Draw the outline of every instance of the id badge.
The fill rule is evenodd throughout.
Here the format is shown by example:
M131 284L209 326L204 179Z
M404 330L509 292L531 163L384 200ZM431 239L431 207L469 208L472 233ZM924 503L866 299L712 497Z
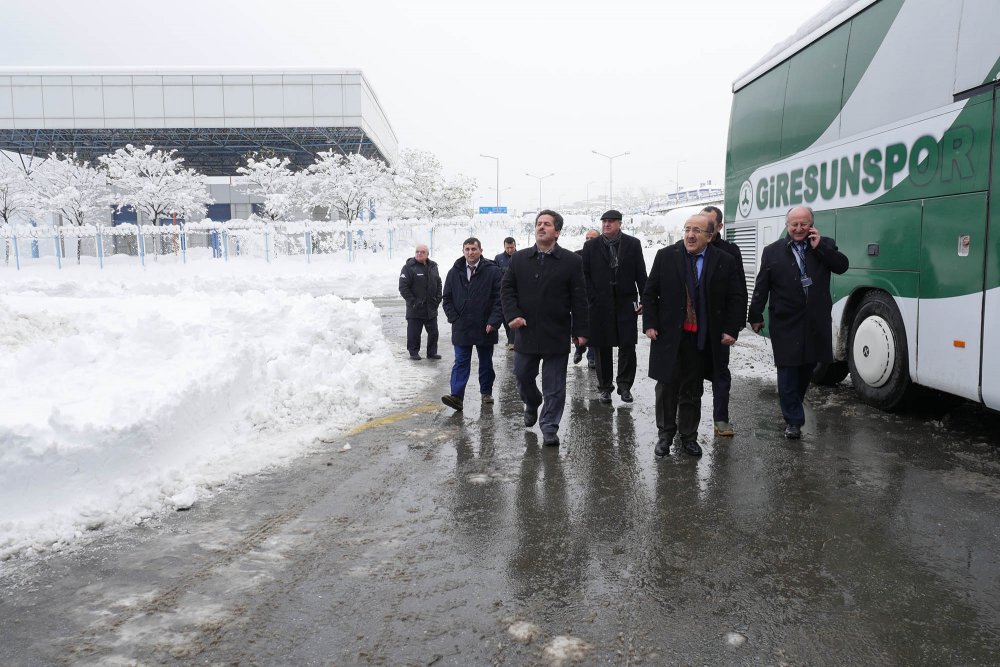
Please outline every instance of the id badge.
M801 285L804 287L808 287L812 285L812 281L810 277L806 275L805 276L801 276Z

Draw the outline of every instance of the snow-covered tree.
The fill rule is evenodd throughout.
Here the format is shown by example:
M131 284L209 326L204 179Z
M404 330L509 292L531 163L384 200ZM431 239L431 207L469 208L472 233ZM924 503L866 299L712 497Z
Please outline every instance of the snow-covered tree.
M176 151L162 151L148 145L140 149L130 144L110 154L99 158L106 170L113 188L114 203L120 208L129 206L144 214L157 226L162 218L177 215L187 218L198 218L205 215L206 206L213 203L204 176L191 169L182 167L183 158L175 155Z
M308 210L317 207L327 208L332 219L334 211L346 220L348 226L369 206L384 200L391 184L387 167L379 160L366 158L359 154L343 155L331 150L318 153L314 164L309 167L305 205Z
M36 205L39 209L59 214L66 220L78 226L93 222L98 214L107 212L112 204L111 190L106 173L91 165L88 161L80 160L76 153L59 157L54 153L34 172L32 180L38 201Z
M288 215L297 207L297 201L300 190L299 174L289 169L290 159L273 156L266 156L257 153L246 156L246 165L238 168L237 172L244 177L242 186L248 194L260 196L263 200L263 211L265 216L271 220L287 219Z
M441 163L436 156L427 151L404 149L401 153L394 175L393 202L399 210L412 210L419 218L427 218L433 221L438 218L459 215L468 210L471 193L475 188L475 180L460 175L449 182L444 176Z
M31 181L31 176L36 168L33 156L29 156L0 152L0 218L4 223L9 224L19 215L29 215L34 212L33 204L36 200Z

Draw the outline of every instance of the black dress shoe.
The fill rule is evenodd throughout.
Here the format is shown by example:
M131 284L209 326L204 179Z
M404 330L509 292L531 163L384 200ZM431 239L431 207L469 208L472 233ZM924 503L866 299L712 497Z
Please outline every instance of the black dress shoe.
M583 352L578 348L577 348L573 356L573 364L577 364L581 361L583 356Z
M419 354L415 353L411 353L410 355L410 359L413 360L421 360L422 358Z
M588 367L591 369L595 369L596 367L596 362L593 360L588 360Z
M702 456L702 450L696 441L691 441L682 441L681 446L684 452L692 456Z
M537 423L539 406L531 407L526 405L524 412L524 425L529 428L533 426Z
M784 432L786 439L801 439L801 427L798 425L788 425Z
M543 446L560 446L560 441L558 435L554 431L549 433L543 433Z
M437 354L428 354L427 357L429 359L434 359L438 360L442 358L441 355Z
M603 404L611 404L612 402L610 391L601 391L599 394L599 402Z
M662 438L657 441L654 451L656 457L662 457L670 455L671 439Z
M618 391L623 402L629 403L633 402L634 399L629 389L625 388Z
M447 395L442 397L442 402L447 406L452 408L457 411L462 411L463 409L464 403L463 399L457 396L453 395Z

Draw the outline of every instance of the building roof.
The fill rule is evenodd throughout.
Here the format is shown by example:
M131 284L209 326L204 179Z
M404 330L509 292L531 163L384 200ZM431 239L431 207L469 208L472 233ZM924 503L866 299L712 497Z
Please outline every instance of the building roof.
M93 160L129 143L179 151L188 166L208 175L232 175L247 152L266 150L288 158L298 169L312 163L316 152L333 149L348 153L357 152L393 164L397 157L397 139L375 94L361 70L341 69L240 69L0 68L0 149L36 155L75 152L83 159Z

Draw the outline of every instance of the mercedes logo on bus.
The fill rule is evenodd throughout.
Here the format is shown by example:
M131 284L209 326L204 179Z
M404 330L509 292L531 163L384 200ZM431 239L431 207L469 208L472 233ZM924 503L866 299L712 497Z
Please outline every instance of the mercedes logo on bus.
M741 186L739 195L738 206L739 215L745 218L749 216L752 210L753 196L753 187L749 180L745 180Z

